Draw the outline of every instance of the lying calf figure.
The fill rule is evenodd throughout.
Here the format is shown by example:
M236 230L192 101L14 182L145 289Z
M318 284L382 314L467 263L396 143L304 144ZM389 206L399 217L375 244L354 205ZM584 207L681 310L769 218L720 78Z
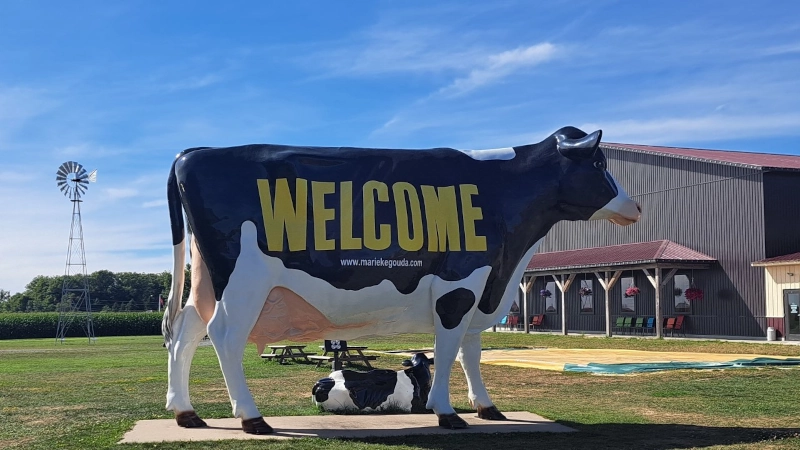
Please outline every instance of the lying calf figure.
M415 413L431 412L425 408L431 386L430 366L435 361L422 353L416 353L411 360L405 360L403 364L407 369L397 371L378 369L364 373L347 370L333 371L329 377L319 380L312 389L312 396L315 404L327 411L339 411L343 412L356 410L365 411L399 411Z

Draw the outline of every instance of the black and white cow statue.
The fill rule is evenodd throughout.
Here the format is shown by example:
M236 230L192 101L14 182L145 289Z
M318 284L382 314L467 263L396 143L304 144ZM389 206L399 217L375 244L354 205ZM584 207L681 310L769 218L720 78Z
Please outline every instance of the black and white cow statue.
M282 340L317 341L403 333L434 333L437 365L427 403L445 429L467 427L450 404L449 381L453 362L458 358L468 380L468 400L483 420L506 419L491 401L480 374L481 332L497 323L514 301L519 280L546 233L559 221L607 219L622 226L638 221L641 210L606 170L606 159L599 147L602 132L587 134L573 127L564 127L538 144L482 151L463 151L447 148L423 150L303 147L272 145L188 149L177 156L168 179L168 197L174 249L173 282L162 326L169 354L167 408L174 411L180 427L205 427L190 401L188 384L191 360L199 342L207 333L217 353L235 416L241 418L244 431L257 434L273 432L262 417L247 386L242 366L243 350L248 340L257 344L260 353L266 344ZM184 213L189 226L192 273L190 294L185 306L181 305L186 247Z
M361 411L365 412L400 411L408 413L424 413L430 411L425 407L431 385L430 365L434 362L423 353L417 353L409 360L405 360L402 365L409 368L397 371L377 369L366 372L360 372L349 370L339 370L332 372L329 376L318 381L312 389L312 397L316 405L327 411L340 412Z

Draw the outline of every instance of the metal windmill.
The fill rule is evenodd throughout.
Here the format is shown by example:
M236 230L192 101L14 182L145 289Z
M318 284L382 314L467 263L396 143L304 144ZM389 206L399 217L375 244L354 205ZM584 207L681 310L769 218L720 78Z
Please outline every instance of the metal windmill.
M57 186L61 191L73 204L72 217L65 270L60 301L58 305L59 317L56 338L57 342L63 341L73 320L80 315L85 315L84 331L91 342L95 339L92 318L91 303L86 265L80 207L82 195L86 193L89 183L96 181L96 170L89 173L77 162L69 161L62 164L58 169L56 178Z

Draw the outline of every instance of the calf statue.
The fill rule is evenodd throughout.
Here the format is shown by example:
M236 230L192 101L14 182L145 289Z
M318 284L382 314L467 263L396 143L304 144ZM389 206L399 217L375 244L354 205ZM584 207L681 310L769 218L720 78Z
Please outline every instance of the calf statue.
M458 357L468 382L468 400L483 420L506 419L491 400L480 375L481 331L497 323L514 301L519 280L546 233L560 220L608 220L624 226L638 221L641 210L606 170L606 158L599 148L601 131L588 134L566 126L537 144L482 151L462 151L446 148L424 150L303 147L259 145L224 148L193 148L178 154L168 178L168 200L174 249L173 280L162 327L169 355L167 409L174 411L180 427L205 427L190 401L188 383L191 360L199 342L207 333L218 356L235 416L242 419L243 431L257 434L273 432L262 417L247 386L242 367L244 345L251 340L261 353L266 344L282 340L317 341L405 333L434 333L437 366L426 405L437 415L440 427L461 429L467 426L450 404L449 383L451 367ZM191 290L185 306L181 306L186 246L191 251ZM184 213L190 233L186 243Z
M329 377L319 380L312 389L312 397L316 405L327 411L340 412L363 411L421 413L429 412L426 406L431 384L430 366L434 361L422 353L416 353L412 358L403 362L407 369L397 371L377 369L366 372L360 372L348 370L336 370Z

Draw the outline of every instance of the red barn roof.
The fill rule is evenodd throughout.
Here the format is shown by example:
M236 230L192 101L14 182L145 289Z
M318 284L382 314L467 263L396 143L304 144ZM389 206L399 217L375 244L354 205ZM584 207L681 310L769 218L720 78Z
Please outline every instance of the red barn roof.
M697 149L655 146L612 143L602 143L600 147L664 155L700 161L726 164L759 169L771 169L800 170L800 155L789 155L733 151Z
M765 259L757 261L751 263L752 266L782 265L795 264L800 264L800 252L794 253Z
M541 253L534 255L527 267L526 271L544 271L587 268L620 266L637 264L678 262L701 263L708 264L717 260L709 256L668 240L656 241L600 247L588 248L566 251Z

